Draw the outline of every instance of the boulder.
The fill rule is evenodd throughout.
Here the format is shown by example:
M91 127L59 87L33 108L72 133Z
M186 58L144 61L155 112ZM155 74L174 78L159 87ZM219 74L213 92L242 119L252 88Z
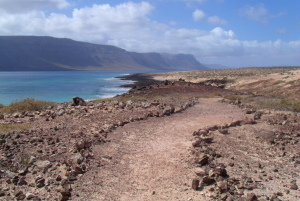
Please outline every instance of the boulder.
M204 156L203 154L200 158L199 156L199 161L198 159L196 163L202 166L206 165L209 161L209 157L208 156L204 154Z
M237 120L239 121L235 121L229 124L230 127L240 126L241 125L241 121Z
M86 106L87 105L85 101L83 101L85 100L79 97L73 97L73 101L72 106L78 106L78 105L82 106Z
M298 188L297 184L293 183L292 185L291 183L290 189L293 190L298 190Z
M204 136L208 134L208 131L204 129L200 129L198 132L199 134Z
M206 173L204 169L200 167L196 167L195 170L195 174L202 177L206 175Z
M35 181L36 187L41 188L45 186L45 179L41 177L38 177Z
M227 181L225 180L223 181L221 181L217 182L217 187L218 185L219 190L221 193L225 193L227 191L228 187Z
M163 115L171 115L172 108L170 107L166 107L163 111Z
M197 190L199 188L200 180L198 178L194 178L192 181L192 189Z
M16 175L16 173L10 171L10 170L6 170L4 171L5 175L6 176L10 178L14 178Z
M12 114L12 117L17 118L19 118L20 114L17 112L16 112Z
M84 160L84 157L80 154L82 153L76 153L72 158L73 163L77 164L81 164Z
M228 130L229 129L218 129L218 130L220 133L225 135L229 133Z
M246 119L242 121L241 124L243 125L252 124L256 124L257 122L253 119Z
M202 178L202 184L205 185L210 185L216 182L214 178L207 176L206 176Z
M253 193L249 193L248 195L247 193L246 200L247 201L257 201L258 200L257 196Z
M175 107L174 112L175 113L180 113L182 110L182 108L180 107Z
M27 194L26 192L26 196L25 194L27 200L41 200L38 198L39 197L29 192Z
M212 143L213 141L213 137L205 137L197 139L194 143L193 141L192 146L194 147L199 147L204 144L208 143Z
M21 185L27 185L27 183L25 179L25 177L20 177L17 185L23 186Z
M182 107L184 110L190 107L192 105L188 102L187 102L185 103L184 103Z
M65 110L64 109L60 109L57 113L58 116L62 116L65 112Z
M23 192L24 191L19 191L15 193L15 196L16 200L23 200L27 197L26 196Z
M214 171L216 175L223 177L227 177L228 176L227 171L224 167L216 167L215 171Z
M166 80L162 83L165 85L169 85L171 82L167 80Z
M92 141L85 140L81 140L77 142L76 142L75 146L75 150L78 151L82 150L83 149L87 149L91 147L92 143Z

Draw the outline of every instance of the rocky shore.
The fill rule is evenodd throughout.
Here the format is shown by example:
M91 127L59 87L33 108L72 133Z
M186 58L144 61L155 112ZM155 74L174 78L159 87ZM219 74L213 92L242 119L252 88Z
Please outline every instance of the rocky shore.
M129 80L135 82L131 84L122 85L122 87L131 87L129 88L136 87L145 87L151 85L157 84L161 82L160 81L153 79L150 75L144 74L131 74L133 75L129 75L117 77L118 78L122 80Z
M183 132L199 126L197 130L187 133L191 138L187 140L178 134L178 142L184 141L189 146L181 150L186 155L179 164L185 164L183 175L188 175L185 181L177 185L186 186L186 190L176 192L179 201L187 192L191 196L190 200L295 200L300 200L299 182L300 154L299 145L300 135L299 114L294 112L282 112L259 110L254 107L242 104L237 100L224 99L225 96L240 94L236 92L213 86L182 81L156 81L142 75L134 75L125 79L137 81L129 92L111 99L84 103L75 102L62 104L39 111L16 112L0 116L0 125L7 130L1 131L0 140L1 153L0 164L0 200L92 200L93 194L99 196L97 200L120 200L123 195L118 194L117 184L123 181L111 181L116 190L110 191L111 186L106 186L103 178L111 179L110 171L120 172L122 168L135 169L123 157L129 157L117 148L112 152L116 155L106 153L117 147L124 145L121 150L127 150L133 161L137 161L129 146L121 140L133 140L132 148L138 145L140 135L126 139L123 133L135 133L134 129L138 129L138 134L142 132L148 133L157 132L157 137L164 136L168 139L176 140L170 129L164 130L154 126L161 122L168 124L170 117L175 122L183 118L206 118L204 111L215 111L211 115L216 114L206 123L201 123L202 127L196 122L188 126L178 127L176 132ZM133 200L166 200L166 197L159 197L159 190L152 190L147 199L142 199L137 197ZM152 168L148 168L149 173L146 178L150 180L159 177L161 173L151 173ZM167 156L158 171L162 171L169 166ZM223 119L225 114L231 115L229 111L234 109L238 115ZM134 176L130 173L131 180L142 178L144 169L141 173ZM91 190L98 181L102 190L97 191ZM145 163L155 164L157 157L149 158ZM142 158L148 158L143 156L143 150L136 153L137 147L133 152ZM167 148L164 152L173 151L166 143ZM128 183L128 188L140 189ZM122 166L117 165L121 160L125 160ZM221 120L218 113L223 114L221 110L225 110ZM129 194L127 198L122 200L132 200ZM146 144L151 144L151 140L147 139ZM213 104L208 104L211 98ZM100 191L104 197L98 195ZM174 185L167 188L176 188Z

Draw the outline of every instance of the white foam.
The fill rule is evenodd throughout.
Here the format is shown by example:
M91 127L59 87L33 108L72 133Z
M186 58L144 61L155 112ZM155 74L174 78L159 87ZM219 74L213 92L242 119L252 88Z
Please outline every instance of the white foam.
M104 95L96 95L96 97L98 97L100 99L112 98L113 97L119 94L106 94Z

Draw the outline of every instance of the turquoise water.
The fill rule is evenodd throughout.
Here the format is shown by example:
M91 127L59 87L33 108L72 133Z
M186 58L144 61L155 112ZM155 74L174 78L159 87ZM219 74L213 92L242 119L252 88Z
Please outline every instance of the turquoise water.
M123 81L114 77L136 73L140 73L142 72L124 71L103 72L87 71L69 71L65 72L59 71L56 72L52 71L35 71L33 72L0 72L0 103L6 105L10 104L14 101L22 100L26 98L33 98L37 100L42 100L58 102L60 103L72 101L72 97L77 96L81 97L86 100L91 100L95 99L113 97L113 96L127 92L130 88L119 87L121 85L133 82L131 81Z

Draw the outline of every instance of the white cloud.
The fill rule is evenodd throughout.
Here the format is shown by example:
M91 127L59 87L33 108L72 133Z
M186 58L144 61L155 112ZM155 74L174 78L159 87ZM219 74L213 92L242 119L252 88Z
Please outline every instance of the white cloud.
M70 4L65 0L0 0L0 10L10 13L23 13L34 10L49 8L52 9L60 9L68 7Z
M201 10L197 9L193 12L193 17L194 21L199 21L205 18L206 14Z
M207 22L211 24L219 24L224 25L228 23L226 21L222 19L217 16L211 16L207 18ZM197 9L192 13L194 14L192 14L194 21L198 21L202 20L206 18L206 15L204 11Z
M212 16L208 18L208 22L212 24L220 24L224 25L228 23L226 21L222 19L217 16Z
M286 34L290 31L288 29L284 28L280 28L276 30L277 33L282 34Z
M242 41L237 38L233 30L227 30L217 27L209 31L198 29L178 29L168 25L152 21L149 17L154 8L150 3L145 2L137 3L130 2L113 6L106 4L74 9L70 16L58 13L52 13L47 15L43 12L35 10L29 11L25 13L11 14L6 12L0 14L0 35L47 35L57 37L65 37L77 40L105 44L115 45L130 51L145 52L150 52L189 53L195 55L201 63L218 63L230 66L248 66L253 64L254 66L283 64L286 65L300 65L299 59L300 45L300 41L285 42L283 41L268 41L264 42L252 41Z
M264 24L268 23L269 20L271 16L269 12L265 7L264 4L260 4L256 6L248 6L239 10L239 11L241 15L246 17L251 20L257 21Z

